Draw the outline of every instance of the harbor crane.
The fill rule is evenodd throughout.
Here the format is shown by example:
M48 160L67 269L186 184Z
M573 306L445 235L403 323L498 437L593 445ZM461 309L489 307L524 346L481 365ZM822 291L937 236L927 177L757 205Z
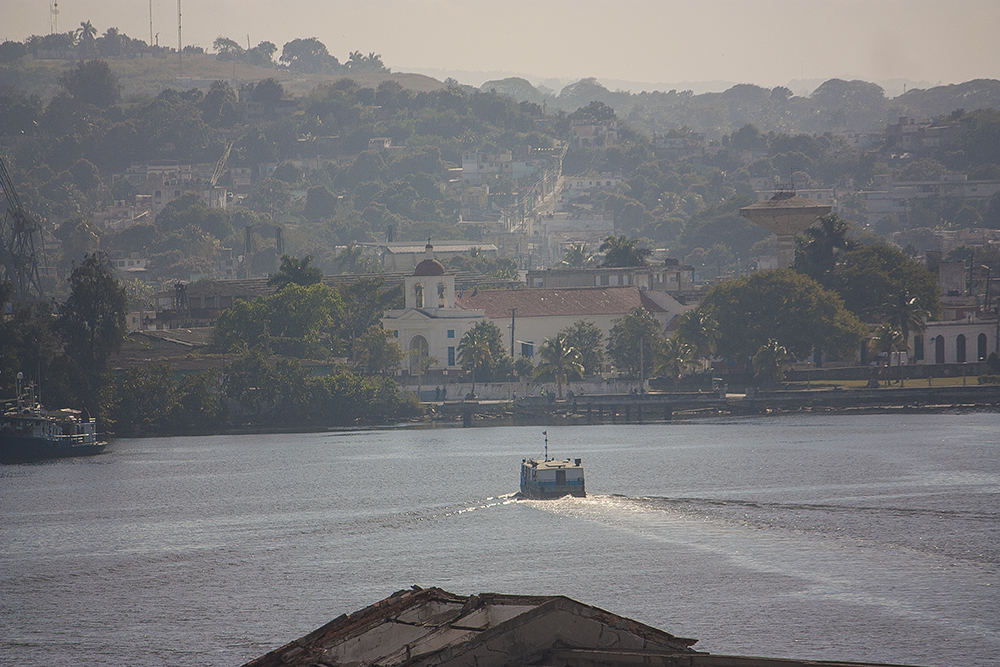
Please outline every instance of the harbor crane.
M18 304L33 300L41 300L45 297L40 282L39 264L44 262L44 248L41 233L41 226L24 208L2 157L0 157L0 185L6 200L6 208L0 221L0 280L12 282L13 288L13 303Z

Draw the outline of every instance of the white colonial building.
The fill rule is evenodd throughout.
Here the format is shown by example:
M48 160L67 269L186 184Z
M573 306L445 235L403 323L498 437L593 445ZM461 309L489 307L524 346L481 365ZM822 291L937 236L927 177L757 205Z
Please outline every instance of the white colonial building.
M405 302L403 310L388 310L382 320L382 327L393 334L406 356L404 367L408 375L459 371L458 349L462 336L479 322L486 320L495 323L504 334L506 350L514 349L514 356L534 357L544 340L581 320L591 322L599 327L607 337L616 319L622 318L634 308L642 308L652 313L665 330L676 317L690 309L665 292L642 290L635 285L496 290L468 290L456 294L454 276L446 274L443 265L433 258L433 247L428 243L425 249L425 259L416 266L413 275L405 278ZM426 366L420 368L421 359Z
M446 275L444 266L433 257L433 247L429 242L425 248L426 258L415 266L413 275L405 278L405 301L403 310L388 310L382 320L384 330L391 331L406 355L404 366L409 374L422 374L428 368L419 368L419 363L428 364L433 367L458 370L457 348L463 334L484 318L484 312L464 309L456 305L455 280L454 275Z
M935 364L972 363L986 360L990 353L998 351L997 340L997 319L981 319L970 313L964 320L927 322L925 331L911 336L909 341L913 356L913 362L917 364Z

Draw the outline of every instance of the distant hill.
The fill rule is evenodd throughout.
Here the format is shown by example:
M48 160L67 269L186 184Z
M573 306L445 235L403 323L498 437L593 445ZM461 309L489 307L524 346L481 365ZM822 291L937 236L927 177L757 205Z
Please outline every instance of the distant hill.
M486 82L479 88L484 91L494 90L517 100L545 104L550 112L558 110L572 112L597 100L615 109L617 116L648 135L686 128L717 138L751 123L764 132L821 134L828 131L879 131L902 115L922 120L949 114L958 109L969 111L985 108L1000 109L1000 80L981 79L958 84L911 90L894 98L887 97L881 85L858 80L829 79L806 96L795 96L790 89L783 87L769 89L751 84L737 84L721 92L694 94L689 91L654 91L635 94L621 90L610 90L595 78L586 78L566 86L557 94L537 88L524 78L511 77Z
M124 99L139 96L154 96L166 88L182 89L197 88L207 91L214 80L228 80L234 87L243 82L255 82L269 78L277 79L288 94L301 97L320 84L350 77L364 87L375 87L384 80L396 81L405 88L416 91L429 91L444 88L444 83L425 75L409 73L306 74L281 68L267 68L248 65L217 60L214 55L184 54L181 75L177 54L167 57L112 59L106 60L114 73L118 76ZM58 77L77 62L70 60L39 60L25 59L14 65L0 65L0 86L13 86L29 94L37 94L46 102L59 92Z

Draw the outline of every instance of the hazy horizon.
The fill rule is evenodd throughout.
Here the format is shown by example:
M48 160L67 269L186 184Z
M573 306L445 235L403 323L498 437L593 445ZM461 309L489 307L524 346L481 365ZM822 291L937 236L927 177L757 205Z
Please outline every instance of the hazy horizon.
M612 7L593 0L508 1L500 5L469 0L378 0L367 3L307 0L278 3L255 0L182 0L182 43L208 49L220 35L244 44L270 40L279 47L294 38L317 37L341 62L354 50L379 53L392 70L452 76L474 86L497 75L524 77L536 85L552 86L593 76L612 89L664 89L669 86L703 92L745 82L765 86L785 85L802 95L829 78L861 79L881 84L891 97L908 87L956 83L979 78L1000 78L1000 51L991 42L993 26L1000 25L1000 3L993 0L958 0L946 6L931 0L711 0L696 2L622 0ZM56 29L65 33L90 20L100 35L111 26L135 38L149 41L151 6L153 42L177 47L177 0L61 0ZM0 0L5 20L0 39L23 40L30 35L50 33L50 0Z

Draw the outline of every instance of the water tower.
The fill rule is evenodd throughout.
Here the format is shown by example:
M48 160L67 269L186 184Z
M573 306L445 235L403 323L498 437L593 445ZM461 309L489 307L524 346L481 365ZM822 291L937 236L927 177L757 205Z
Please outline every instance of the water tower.
M796 235L804 230L821 217L831 212L831 206L822 204L796 196L794 190L780 190L770 199L740 209L740 214L760 226L777 235L777 254L778 268L789 268L794 260L794 240Z

